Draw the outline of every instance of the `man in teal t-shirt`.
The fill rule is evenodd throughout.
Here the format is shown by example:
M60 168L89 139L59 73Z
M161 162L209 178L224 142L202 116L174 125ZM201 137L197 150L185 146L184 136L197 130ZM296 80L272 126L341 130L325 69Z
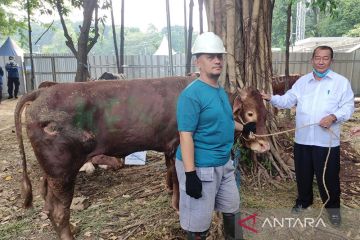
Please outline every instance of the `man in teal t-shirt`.
M180 198L179 211L181 227L187 232L188 239L205 239L211 223L213 210L223 212L225 239L237 239L238 234L235 228L235 217L239 210L240 199L234 176L234 167L230 155L234 139L235 124L230 103L226 93L217 81L221 73L223 65L223 56L226 52L222 40L211 31L200 35L195 41L192 52L196 57L196 64L200 72L200 76L183 90L178 99L177 108L177 120L180 142L176 155L176 170L179 181L180 191Z
M212 167L223 166L229 161L230 153L234 140L234 121L232 115L232 110L226 93L223 88L210 85L199 79L197 79L181 93L178 101L177 112L178 130L181 132L193 132L193 140L195 144L194 159L196 167ZM176 153L177 159L182 160L180 146Z

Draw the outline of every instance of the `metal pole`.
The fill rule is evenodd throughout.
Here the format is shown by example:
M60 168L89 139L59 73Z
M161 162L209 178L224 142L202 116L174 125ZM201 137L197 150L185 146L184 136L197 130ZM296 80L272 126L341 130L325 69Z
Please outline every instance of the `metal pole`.
M187 53L187 11L186 0L184 0L184 41L185 39L184 44L184 51L186 55Z
M32 48L32 34L30 18L31 13L30 8L30 2L31 1L27 0L27 5L28 23L28 35L29 39L28 39L30 54L31 72L31 76L30 80L31 84L31 90L34 90L35 86L34 71L33 53Z

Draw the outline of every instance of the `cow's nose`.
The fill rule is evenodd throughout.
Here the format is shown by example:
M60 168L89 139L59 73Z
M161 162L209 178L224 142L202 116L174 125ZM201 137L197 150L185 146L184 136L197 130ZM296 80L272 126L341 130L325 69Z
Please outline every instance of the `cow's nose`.
M264 140L260 140L259 143L261 147L262 150L263 148L264 152L266 151L269 151L270 150L270 146L269 142Z

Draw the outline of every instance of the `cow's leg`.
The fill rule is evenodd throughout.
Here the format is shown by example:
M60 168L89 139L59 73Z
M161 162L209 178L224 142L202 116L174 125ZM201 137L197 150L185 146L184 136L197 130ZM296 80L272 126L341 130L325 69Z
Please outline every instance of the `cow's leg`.
M172 202L171 204L173 208L177 211L179 210L179 185L176 172L175 163L175 151L168 151L170 152L165 152L165 157L167 170L167 174L166 178L167 186L169 190L169 194L172 194Z
M166 167L167 171L166 180L167 188L169 192L169 194L171 194L173 190L173 167L172 169L173 161L173 154L164 152L166 153L163 154L165 155Z
M179 209L179 184L176 171L175 164L175 159L171 160L172 164L171 169L172 167L172 177L173 187L172 202L172 206L178 213Z
M71 177L66 181L63 179L58 178L56 179L48 177L44 178L43 191L43 196L45 200L45 205L44 210L47 214L53 225L60 239L65 240L70 240L74 239L70 229L70 221L69 223L70 215L70 207L73 196L74 190L75 181L75 177Z
M105 155L98 155L96 156L92 157L90 161L94 164L101 165L105 165L114 170L117 170L123 167L124 165L122 161L115 157L113 157Z

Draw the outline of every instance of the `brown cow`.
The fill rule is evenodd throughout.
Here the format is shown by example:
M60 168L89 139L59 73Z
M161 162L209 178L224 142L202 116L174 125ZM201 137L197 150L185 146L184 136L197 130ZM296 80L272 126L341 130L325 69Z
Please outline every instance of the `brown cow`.
M98 81L82 83L65 83L46 88L42 88L25 95L19 100L15 112L15 122L23 169L23 179L22 183L25 200L24 205L29 208L32 204L32 187L27 173L26 160L21 129L21 114L24 107L28 105L26 112L26 125L27 133L37 159L43 171L43 189L42 194L45 201L44 209L61 239L73 239L69 223L71 202L73 197L75 180L81 166L90 158L101 155L123 157L133 152L145 150L153 150L165 153L166 161L168 167L169 185L173 181L174 192L173 200L178 198L178 186L173 164L173 159L179 140L176 124L176 103L178 95L194 78L174 77L161 79L122 81ZM257 129L259 134L265 133L265 109L260 93L253 90L242 91L241 95L231 98L235 114L245 122L257 119ZM252 149L261 152L269 150L269 143L264 139L253 139L247 142Z

